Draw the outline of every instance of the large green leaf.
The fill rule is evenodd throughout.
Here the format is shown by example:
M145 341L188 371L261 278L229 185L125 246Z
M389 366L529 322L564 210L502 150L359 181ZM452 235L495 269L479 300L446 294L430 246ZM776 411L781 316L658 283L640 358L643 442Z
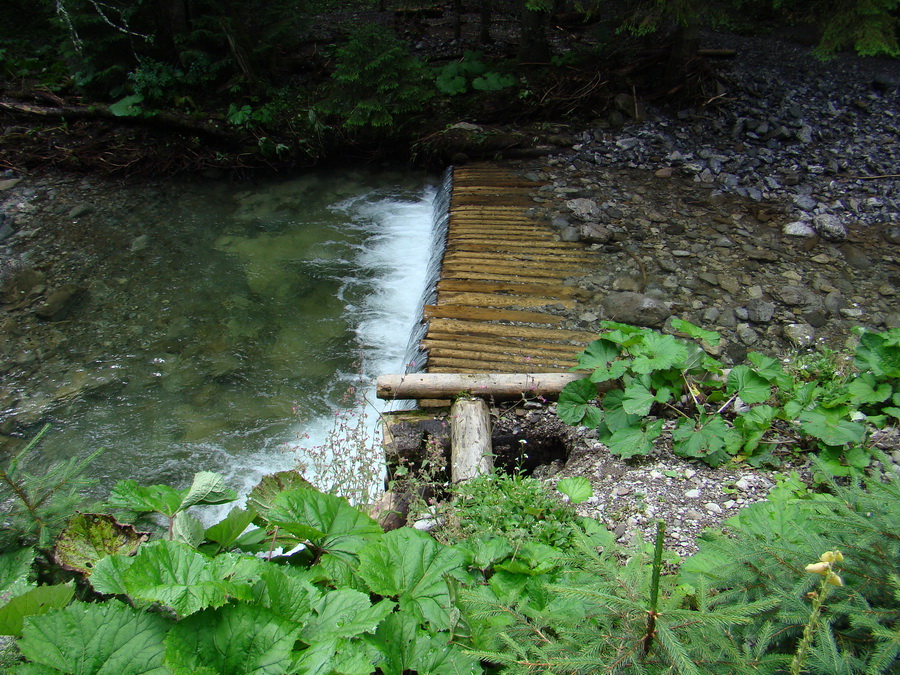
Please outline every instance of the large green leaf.
M677 455L701 459L711 466L718 466L728 459L728 453L724 450L726 437L728 430L723 419L719 416L714 416L698 420L688 419L681 419L673 431L674 451Z
M886 402L891 396L893 389L890 384L883 382L879 383L871 372L867 373L862 373L849 383L847 388L852 397L852 402L856 404L871 404Z
M862 371L870 370L878 379L900 379L900 329L894 328L888 331L881 333L865 330L860 330L860 339L855 352L855 365Z
M610 362L614 360L620 353L620 349L613 343L603 339L599 339L591 342L579 356L575 370L587 370L606 369Z
M159 603L172 608L181 616L186 616L205 608L221 606L230 598L250 599L252 586L258 577L260 566L265 564L255 559L224 554L211 559L182 543L162 540L143 546L131 564L122 571L121 584L132 598Z
M367 594L349 589L341 589L329 592L319 599L313 608L313 614L302 633L302 639L309 644L340 638L349 638L368 632L373 632L379 623L397 607L395 603L388 600L382 600L372 606Z
M148 540L150 533L137 531L132 525L117 522L112 516L105 514L76 514L69 522L65 530L60 534L54 549L54 558L62 568L89 576L97 561L107 556L116 554L131 555L135 553L141 544Z
M570 502L576 504L583 502L589 499L593 493L591 485L588 479L582 476L563 478L557 485L557 490L569 497Z
M35 550L31 548L24 548L17 551L0 555L0 604L15 596L20 595L34 586L29 580L32 565L35 558Z
M176 675L193 675L202 667L220 675L280 675L291 669L291 653L300 628L293 623L262 606L237 603L214 609L203 610L181 621L172 628L166 641L166 663L173 667Z
M359 574L371 591L386 597L393 597L398 599L402 611L411 611L421 621L430 625L433 630L447 630L452 626L450 592L446 577L468 578L465 571L465 556L461 551L440 544L427 534L410 528L402 528L385 534L381 541L369 545L360 552Z
M394 613L380 624L374 636L365 639L380 652L383 660L378 664L382 673L398 673L413 672L422 675L468 675L481 673L482 669L478 659L465 653L458 647L450 642L450 636L444 633L432 636L419 628L418 621L410 614Z
M187 544L193 548L197 548L203 542L205 530L202 523L199 519L183 511L181 511L175 515L172 524L172 540Z
M774 384L780 388L786 390L791 388L793 383L791 376L786 373L778 360L760 353L755 352L747 353L747 359L755 366L757 374L769 382Z
M729 395L737 394L743 402L750 404L763 403L771 397L771 387L770 383L747 366L739 365L733 368L727 377L726 390Z
M816 409L800 413L799 418L803 431L831 446L838 446L850 443L859 443L865 438L866 428L862 424L848 420L848 408L844 406L838 406L834 408L825 408L819 405Z
M630 426L621 428L615 431L607 442L610 452L625 459L637 455L647 455L653 450L653 441L661 434L663 421L657 420L643 428L639 426Z
M704 340L709 345L715 347L720 341L721 337L717 332L706 330L687 321L677 318L672 318L670 324L673 330L683 333L693 339Z
M24 656L34 662L64 673L83 675L164 675L170 672L163 665L165 637L170 624L159 615L137 611L117 601L104 603L74 603L63 609L27 619L19 645Z
M280 565L267 564L263 567L261 575L262 583L256 587L257 594L256 601L278 614L302 627L311 617L312 609L324 592L312 583L316 576L313 571Z
M220 550L225 550L233 547L243 533L256 517L256 513L252 510L245 510L235 506L228 514L226 518L206 529L204 533L204 538L217 544Z
M368 542L382 534L382 529L372 518L349 504L344 498L324 494L313 489L299 488L276 495L267 517L271 522L303 539L307 539L317 548L347 561L355 560L353 555Z
M653 404L657 399L655 394L649 390L647 386L636 380L634 380L625 387L622 403L623 410L627 413L642 416L648 415Z
M592 402L597 397L597 390L595 384L585 378L568 383L562 390L559 397L557 407L557 414L564 423L574 426L580 424L584 419L589 407L593 407Z
M268 512L277 496L282 493L299 488L314 488L298 471L287 470L264 476L260 481L251 491L247 500L247 506L253 509L264 519L268 519Z
M195 474L192 484L188 490L180 506L181 511L195 505L216 505L230 502L237 499L237 493L226 485L223 477L219 474L207 471L202 471Z
M109 499L109 504L114 508L122 508L141 513L152 512L157 512L171 518L178 512L186 494L187 490L177 490L167 485L159 485L141 486L135 480L120 480L114 487Z
M360 639L336 638L316 643L298 655L294 672L306 675L368 675L376 670L373 664L379 657L377 650L366 642Z
M602 406L604 413L603 420L609 431L613 433L621 429L632 426L636 426L640 420L640 416L628 413L625 411L623 406L625 394L623 390L619 389L615 389L606 393L602 400Z
M25 617L40 615L55 609L66 607L75 594L74 583L70 581L69 583L49 586L39 586L13 598L0 608L0 635L21 635L23 624Z
M634 358L631 365L632 370L637 373L646 374L656 371L668 370L672 368L683 369L688 356L688 352L686 346L671 336L653 332L646 335L639 348L632 351Z

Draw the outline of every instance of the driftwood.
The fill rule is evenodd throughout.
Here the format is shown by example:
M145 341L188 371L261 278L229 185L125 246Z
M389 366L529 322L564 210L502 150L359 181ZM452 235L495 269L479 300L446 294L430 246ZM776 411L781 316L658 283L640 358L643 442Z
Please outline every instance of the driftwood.
M376 388L377 398L389 400L397 399L450 398L464 392L477 396L487 396L497 399L515 399L525 397L555 397L568 383L585 377L585 373L482 374L448 373L417 373L404 375L383 375L378 378Z
M113 121L118 123L169 128L192 134L201 134L235 142L235 135L226 128L222 128L205 121L195 120L164 111L159 111L151 116L117 116L106 107L101 105L87 106L60 105L54 106L39 106L0 97L0 109L23 115L45 117L57 117L69 120L80 120L78 119Z
M458 399L452 406L450 415L451 427L451 479L455 484L492 472L493 466L489 408L483 399Z

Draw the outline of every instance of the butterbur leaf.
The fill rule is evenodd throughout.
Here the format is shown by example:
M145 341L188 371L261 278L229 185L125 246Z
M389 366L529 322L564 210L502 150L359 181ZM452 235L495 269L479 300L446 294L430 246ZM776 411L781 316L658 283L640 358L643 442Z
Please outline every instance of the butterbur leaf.
M13 598L0 608L0 635L21 635L24 618L45 614L53 609L59 609L67 606L74 596L74 581L64 584L36 587L23 594Z
M631 359L618 359L604 366L598 366L591 374L589 378L591 382L598 383L619 379L627 373L631 363Z
M642 416L649 414L651 407L656 401L656 396L643 384L637 381L633 381L625 387L625 393L622 403L623 410L627 413Z
M866 430L864 425L847 419L848 410L847 406L838 406L834 408L826 408L819 406L815 410L803 412L799 415L802 430L829 445L836 446L862 442L865 436Z
M268 516L268 512L277 496L282 493L298 488L314 488L298 471L287 470L264 476L248 495L247 506L252 508L265 520Z
M213 542L219 545L220 550L230 549L235 544L257 515L253 510L245 510L235 506L228 514L225 519L206 529L204 533L205 540Z
M632 426L624 427L615 431L607 443L610 452L625 459L637 455L647 455L653 450L653 441L661 434L663 421L658 420L642 428L638 426Z
M313 608L313 614L302 633L302 639L309 644L340 638L349 638L368 632L374 632L377 626L397 606L394 602L382 600L372 606L367 594L349 589L340 589L325 594Z
M134 561L134 557L126 557L119 555L113 555L101 559L94 565L90 579L91 586L99 593L106 595L127 595L128 591L125 585L124 574Z
M299 488L279 494L274 500L268 514L270 521L309 540L314 546L346 561L352 561L355 553L369 541L382 534L382 529L374 520L348 503L345 498L324 494L313 489Z
M676 318L672 318L670 324L673 330L677 331L684 334L693 339L703 340L709 345L714 347L718 345L721 338L717 332L706 330L682 319Z
M180 510L185 510L194 505L213 505L227 503L237 499L237 493L225 485L224 478L215 472L202 471L195 474L192 484L180 505Z
M859 370L864 371L869 370L880 379L891 379L900 378L900 329L895 328L883 333L864 330L860 330L860 339L856 349L854 363Z
M589 407L592 407L592 401L597 397L597 388L590 380L585 378L571 382L564 387L559 396L557 407L557 415L564 423L575 426L581 423L584 418Z
M458 544L457 548L464 551L471 556L471 560L467 561L467 565L471 565L481 570L486 570L494 564L507 558L513 551L512 544L505 538L498 535L486 534L473 535Z
M718 466L728 458L728 454L724 450L728 430L723 419L718 416L696 421L689 419L681 419L673 432L674 450L677 455L698 458L713 466Z
M625 394L623 390L615 389L606 393L602 399L603 417L603 421L608 429L611 433L624 428L637 425L640 419L638 415L629 414L624 410L623 405Z
M891 385L885 382L877 383L875 376L871 373L862 373L849 383L847 389L852 396L855 403L862 404L871 404L884 402L889 399L893 391Z
M591 342L579 356L577 365L573 370L594 370L598 368L606 368L619 354L619 348L613 343L604 339L599 339Z
M157 512L169 517L173 516L177 513L186 494L186 490L178 490L166 485L141 486L135 480L120 480L113 489L109 499L109 504L114 508L122 508L140 513Z
M97 561L109 555L120 554L128 556L134 554L140 545L148 540L150 533L137 531L132 525L119 523L112 516L105 514L77 514L69 522L66 528L60 535L54 548L54 559L64 569L78 572L88 577Z
M569 497L570 503L577 504L586 501L592 496L592 488L588 479L582 476L572 477L561 479L557 485L557 490Z
M771 394L771 384L748 367L743 365L738 365L733 368L729 374L726 383L726 392L730 395L736 394L743 401L749 404L762 403L768 400Z
M201 522L195 517L181 510L174 518L172 525L172 540L184 543L193 548L197 548L203 540L204 534L204 528Z
M300 627L261 606L239 603L199 612L177 623L171 630L166 642L166 662L175 668L176 673L197 673L201 667L220 675L280 675L291 670L291 654Z
M163 642L171 625L159 615L137 611L117 601L103 603L87 603L76 602L61 610L30 618L25 624L19 646L23 655L32 662L66 673L85 675L165 675L170 672L163 664L165 650Z
M211 560L181 542L157 541L142 547L132 563L123 573L123 582L129 596L141 600L156 602L172 608L181 616L186 616L205 608L221 606L230 598L250 599L251 582L237 574L237 565L243 561L247 566L261 564L252 559L243 559L226 553Z
M394 613L382 622L374 636L365 639L378 650L384 660L379 664L381 672L388 673L414 672L423 675L449 675L476 674L482 672L479 660L471 655L466 654L450 641L450 636L446 634L431 635L421 630L415 618L407 614Z
M632 351L634 358L631 365L633 371L642 374L646 374L656 371L668 370L672 368L682 369L688 356L687 347L672 336L651 332L644 337L643 343Z
M752 352L747 354L747 359L755 366L756 372L760 377L782 389L789 389L793 383L791 376L786 373L778 360L760 353Z
M440 544L426 533L408 528L402 528L385 534L381 541L369 545L360 552L359 575L371 591L385 597L397 598L402 611L411 611L422 621L429 624L434 630L448 630L451 626L450 609L451 605L450 592L445 576L465 577L465 556L461 551Z
M0 603L25 592L34 586L29 580L32 565L35 558L35 550L31 548L24 548L16 551L0 555Z
M310 570L301 570L288 566L266 564L261 571L262 585L256 589L258 593L257 601L279 615L302 627L310 618L312 606L319 600L324 592L312 584L316 575Z

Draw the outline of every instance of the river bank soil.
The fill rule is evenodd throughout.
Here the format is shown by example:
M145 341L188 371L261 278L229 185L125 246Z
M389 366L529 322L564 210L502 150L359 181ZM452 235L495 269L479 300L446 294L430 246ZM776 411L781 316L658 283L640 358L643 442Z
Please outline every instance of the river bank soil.
M728 365L742 362L749 350L787 358L818 345L844 349L856 325L879 330L900 326L900 68L897 62L841 57L823 64L804 47L765 39L708 34L705 45L737 48L737 58L717 65L726 90L704 104L683 108L646 105L640 122L609 116L588 125L556 124L546 130L558 145L536 157L502 160L535 183L533 215L556 228L559 237L602 252L608 265L568 280L584 290L585 302L565 314L564 327L595 330L603 318L664 328L670 315L686 319L724 336L717 356ZM112 182L89 175L8 173L0 177L0 352L3 358L0 431L7 435L39 422L46 410L108 384L114 373L77 381L68 375L79 359L94 360L103 338L90 351L68 331L78 329L78 309L89 293L115 293L114 279L95 287L107 261L130 255L138 265L147 241L111 236L103 223L142 191L141 199L153 199L153 186ZM626 462L613 457L587 430L567 428L554 417L552 404L495 410L497 430L511 437L563 439L568 459L539 469L550 480L569 475L587 475L594 485L594 497L581 507L625 539L650 530L659 517L668 522L667 545L683 554L693 551L696 534L764 496L775 480L771 472L739 464L716 469L672 456L663 437L652 455ZM36 377L44 383L44 397L22 396L22 383ZM877 441L899 465L897 438L886 433ZM779 469L809 471L802 458ZM636 306L653 309L636 315Z

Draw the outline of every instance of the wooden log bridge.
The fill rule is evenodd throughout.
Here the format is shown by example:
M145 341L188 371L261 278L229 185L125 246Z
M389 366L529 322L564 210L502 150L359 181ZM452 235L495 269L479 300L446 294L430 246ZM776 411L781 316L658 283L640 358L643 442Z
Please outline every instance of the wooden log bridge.
M581 244L561 241L551 226L528 215L534 204L530 194L539 186L495 165L479 164L454 168L450 200L447 240L434 304L423 308L428 330L420 345L427 355L424 373L380 376L376 385L379 399L451 399L463 393L470 395L455 402L450 414L452 480L461 481L492 470L489 410L483 398L500 399L555 397L567 383L584 376L570 372L580 351L597 335L587 331L565 329L560 311L577 309L580 291L564 282L568 277L581 276L600 263L601 253L587 249Z
M527 213L535 204L530 195L539 185L492 164L476 164L453 168L447 239L435 303L423 309L429 326L420 347L427 353L426 373L543 373L568 371L575 363L575 355L597 336L591 332L561 328L563 317L552 309L576 309L579 289L563 283L567 278L581 275L600 263L601 252L588 250L580 243L562 242L552 227Z

